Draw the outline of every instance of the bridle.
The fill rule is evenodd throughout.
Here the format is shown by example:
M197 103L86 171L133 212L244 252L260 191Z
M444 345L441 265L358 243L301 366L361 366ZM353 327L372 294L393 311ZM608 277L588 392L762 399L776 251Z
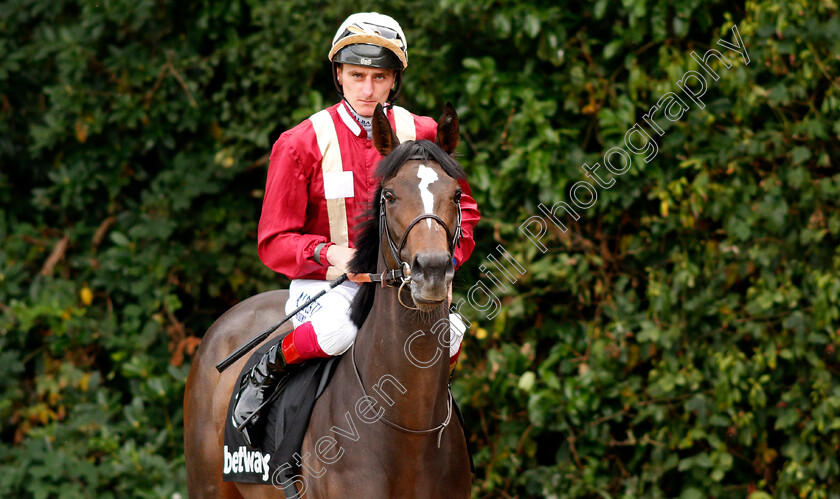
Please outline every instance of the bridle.
M380 237L384 234L392 257L400 269L404 269L409 264L401 260L400 256L411 230L416 224L423 220L428 219L433 220L441 226L447 234L449 242L449 250L451 254L458 245L461 233L461 209L460 202L457 203L458 210L456 227L454 233L451 232L446 224L441 218L434 214L430 213L425 213L417 216L407 227L399 241L399 245L395 245L393 240L387 223L386 206L386 200L383 194L380 199L380 220L379 227Z
M386 209L387 201L384 191L380 194L379 227L380 242L384 234L392 259L397 265L397 269L388 269L390 281L388 285L398 281L401 287L411 280L410 271L410 265L402 260L400 256L411 230L422 220L431 219L443 228L446 233L449 244L450 256L458 246L462 231L462 215L460 199L456 202L457 208L457 214L455 230L451 232L445 222L438 216L432 213L424 213L417 216L406 228L401 237L398 245L394 243L388 226ZM385 251L382 247L380 251L382 257L385 262ZM407 160L420 159L425 159L418 157L412 157Z
M379 213L379 229L380 255L386 265L386 270L380 274L372 273L346 273L348 279L359 284L379 282L382 288L387 286L392 287L399 286L401 290L411 279L410 264L402 260L400 256L411 230L421 221L427 219L433 220L443 228L447 235L450 255L454 254L454 249L460 245L460 238L462 234L462 212L460 200L456 201L457 209L457 214L455 230L451 232L444 221L438 216L432 213L420 214L408 225L400 239L399 244L395 244L388 226L386 209L387 201L384 191L381 191L379 201L380 206ZM381 243L384 235L392 260L397 264L397 268L388 268L385 250ZM427 158L412 156L406 160L424 160ZM404 304L399 296L401 291L398 296L402 305L410 310L415 308Z
M382 287L403 287L411 281L410 264L399 257L411 230L416 224L425 219L432 219L441 226L447 234L450 256L459 245L462 229L462 214L460 202L457 202L457 219L455 231L451 232L445 222L435 214L425 213L417 216L408 226L400 239L399 244L395 244L391 236L387 221L386 206L387 201L383 194L380 198L379 229L379 241L381 242L384 234L387 243L388 249L394 262L398 264L396 269L388 267L384 248L380 246L380 254L387 267L381 274L373 273L359 273L347 274L348 279L359 284L379 282ZM401 304L405 307L411 309L416 309L404 304L398 295Z

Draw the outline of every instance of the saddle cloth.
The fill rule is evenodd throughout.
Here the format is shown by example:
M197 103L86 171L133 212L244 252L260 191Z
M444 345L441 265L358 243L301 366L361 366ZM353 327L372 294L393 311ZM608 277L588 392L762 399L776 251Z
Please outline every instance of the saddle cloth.
M231 415L239 385L238 380L230 400L227 413L224 434L224 447L223 480L228 481L273 485L280 490L284 485L293 486L292 478L297 474L299 467L295 460L294 453L299 453L315 401L325 388L339 357L311 359L298 366L286 385L281 395L262 410L267 417L265 437L257 449L247 446L241 433L233 427ZM238 379L253 367L271 346L282 340L279 336L258 348L247 361ZM297 492L292 489L286 494L296 498Z

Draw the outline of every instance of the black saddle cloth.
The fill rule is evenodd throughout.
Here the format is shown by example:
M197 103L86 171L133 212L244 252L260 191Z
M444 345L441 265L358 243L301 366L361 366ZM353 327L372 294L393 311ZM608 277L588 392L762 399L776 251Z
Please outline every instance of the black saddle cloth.
M257 448L248 447L241 433L232 426L232 410L239 387L238 381L230 399L225 426L223 480L229 481L275 485L279 490L292 484L291 478L295 476L299 468L294 455L300 451L311 414L316 400L326 386L339 357L325 359L311 359L296 367L281 395L262 410L267 419L265 437ZM248 360L238 379L255 365L271 346L282 340L281 336L261 346Z

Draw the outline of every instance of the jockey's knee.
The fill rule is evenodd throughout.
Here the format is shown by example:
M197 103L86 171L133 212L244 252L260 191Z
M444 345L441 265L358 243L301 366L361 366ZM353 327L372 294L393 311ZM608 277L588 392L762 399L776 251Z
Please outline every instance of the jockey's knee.
M458 313L450 313L449 317L450 321L450 357L454 356L458 351L462 342L466 330L466 326Z
M325 328L323 335L318 329L316 324L316 333L318 336L318 341L321 348L327 355L334 356L342 354L349 349L356 337L357 329L352 323L347 325L343 325L337 328Z

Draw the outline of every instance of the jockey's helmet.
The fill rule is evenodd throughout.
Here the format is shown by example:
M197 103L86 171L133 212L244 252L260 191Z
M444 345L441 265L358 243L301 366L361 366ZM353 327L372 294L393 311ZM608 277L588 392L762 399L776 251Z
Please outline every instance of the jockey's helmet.
M400 92L402 71L407 67L407 43L404 34L398 22L389 16L373 12L352 14L344 21L335 34L328 57L332 64L332 76L338 92L343 96L343 90L337 79L337 65L343 63L355 65L395 70L395 85L389 94L388 101L392 103Z

